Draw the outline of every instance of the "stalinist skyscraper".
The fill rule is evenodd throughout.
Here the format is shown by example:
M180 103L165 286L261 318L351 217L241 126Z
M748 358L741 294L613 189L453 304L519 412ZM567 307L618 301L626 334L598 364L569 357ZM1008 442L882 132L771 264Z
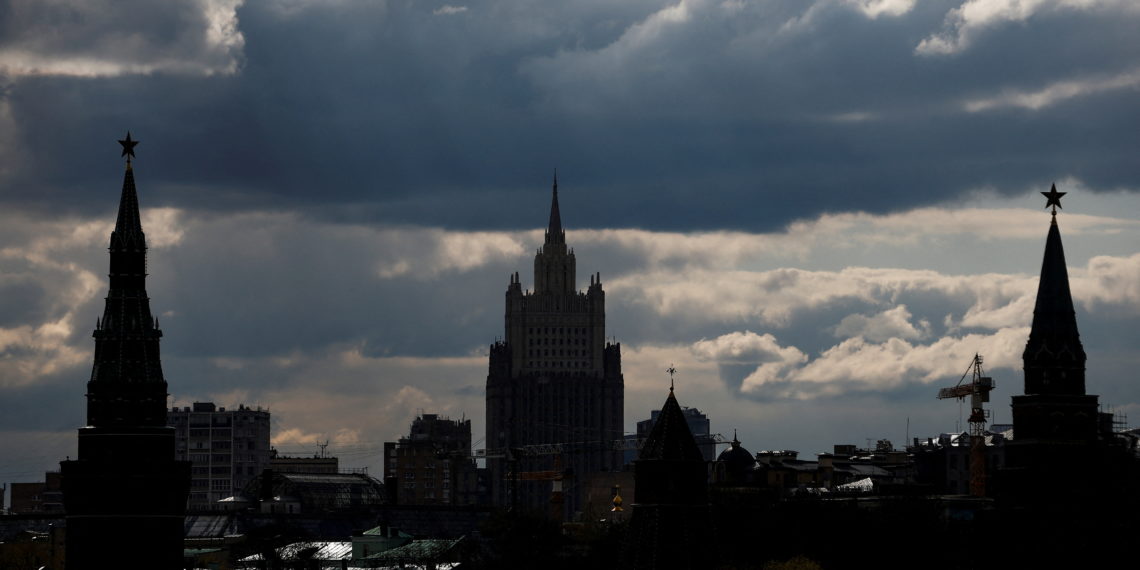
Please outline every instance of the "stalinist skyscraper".
M534 263L534 291L524 291L517 271L510 278L506 293L505 338L491 346L486 396L487 418L486 446L493 457L488 460L493 501L499 505L538 509L549 509L559 470L565 475L561 480L567 516L579 508L578 481L588 473L620 469L621 453L614 450L613 441L622 439L624 391L619 344L605 342L605 297L599 274L591 274L587 291L577 290L575 253L567 246L560 216L557 182L555 178L549 222L543 246L537 252ZM562 443L562 453L535 455L533 445Z

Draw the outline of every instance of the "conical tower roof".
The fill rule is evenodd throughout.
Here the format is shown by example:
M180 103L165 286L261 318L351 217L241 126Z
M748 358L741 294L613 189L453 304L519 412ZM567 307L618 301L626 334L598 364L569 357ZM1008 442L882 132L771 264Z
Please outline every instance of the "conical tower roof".
M116 223L111 236L111 248L127 247L132 248L146 248L145 235L142 229L139 205L132 166L129 162L126 167Z
M1048 232L1030 334L1023 356L1025 371L1025 390L1027 394L1085 394L1084 373L1086 357L1079 335L1059 226L1054 212Z
M639 455L639 460L695 461L703 463L704 459L697 445L682 411L671 388L665 403Z
M1050 337L1073 342L1080 344L1074 308L1070 288L1062 242L1055 216L1049 228L1036 299L1031 337Z

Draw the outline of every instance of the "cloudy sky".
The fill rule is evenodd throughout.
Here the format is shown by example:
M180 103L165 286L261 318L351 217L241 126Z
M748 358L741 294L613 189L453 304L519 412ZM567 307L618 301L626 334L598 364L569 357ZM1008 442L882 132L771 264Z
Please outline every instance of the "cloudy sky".
M710 414L714 431L739 436L749 449L792 448L808 455L841 443L931 435L965 426L961 406L933 398L938 387L956 383L978 351L997 382L992 418L1009 423L1009 396L1021 391L1020 365L1049 218L1039 193L1055 182L1067 195L1059 218L1088 362L1089 388L1107 406L1140 420L1140 83L1140 5L1132 0L578 0L550 3L497 0L180 0L0 0L0 482L36 480L74 450L93 349L90 334L106 290L107 246L123 176L117 140L129 129L141 142L135 167L150 250L149 292L165 333L162 356L173 404L262 405L273 412L275 445L286 452L313 453L326 438L344 466L378 469L381 442L400 436L418 411L470 418L481 441L487 346L502 334L503 295L511 273L518 270L526 287L549 207L551 174L558 168L563 219L583 276L600 270L607 295L609 333L623 344L627 430L663 402L671 363L677 367L678 398Z

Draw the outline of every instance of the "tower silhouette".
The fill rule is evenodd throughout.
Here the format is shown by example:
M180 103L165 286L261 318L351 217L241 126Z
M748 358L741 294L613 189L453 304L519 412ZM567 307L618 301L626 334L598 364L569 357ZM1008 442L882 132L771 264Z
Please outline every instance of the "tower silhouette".
M174 429L166 425L167 386L160 363L159 343L162 333L151 313L146 288L146 240L141 224L131 156L135 143L127 134L122 153L128 157L116 224L110 239L110 285L103 314L94 330L95 354L91 377L87 385L87 422L79 431L77 459L61 462L66 518L66 563L68 569L107 568L112 559L116 568L182 568L184 515L189 488L190 463L174 460ZM129 554L123 553L123 540L129 541Z
M635 491L633 511L624 548L624 567L635 569L694 569L715 567L715 551L707 547L715 542L712 536L707 486L708 466L689 428L688 423L671 387L660 413L634 464L635 478Z
M548 510L553 484L550 477L519 480L518 474L554 470L557 462L553 456L530 456L516 452L522 447L543 444L564 444L561 458L563 495L566 515L575 512L581 503L576 484L585 474L621 468L621 454L610 444L623 436L623 390L620 344L605 341L605 297L599 273L592 275L586 292L576 291L576 259L573 250L567 247L559 207L557 177L553 184L550 215L544 243L534 258L535 291L523 291L518 273L511 274L506 294L505 339L491 345L486 395L487 422L486 447L503 453L488 460L492 499L498 505Z
M1024 394L1011 397L1015 439L1007 444L1006 489L1028 501L1052 492L1050 490L1064 485L1076 493L1082 492L1082 482L1090 471L1088 467L1097 461L1099 453L1096 443L1102 432L1097 396L1086 394L1085 377L1086 354L1080 340L1057 217L1054 210L1047 236L1030 333L1023 355ZM1060 198L1050 198L1051 205ZM1046 196L1056 193L1055 187Z

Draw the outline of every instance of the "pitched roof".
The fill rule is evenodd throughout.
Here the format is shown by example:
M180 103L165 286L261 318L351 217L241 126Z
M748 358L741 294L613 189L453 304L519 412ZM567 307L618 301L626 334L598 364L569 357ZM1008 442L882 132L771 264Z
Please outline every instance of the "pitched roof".
M1079 337L1061 238L1055 215L1048 233L1036 300L1029 342L1030 346L1051 339L1063 341L1073 346L1080 346Z
M111 248L127 246L136 248L140 247L145 248L145 238L142 228L137 194L132 166L128 164L125 173L116 224L111 237Z
M681 408L671 388L667 399L639 455L639 460L695 461L704 462L703 457L689 428Z

